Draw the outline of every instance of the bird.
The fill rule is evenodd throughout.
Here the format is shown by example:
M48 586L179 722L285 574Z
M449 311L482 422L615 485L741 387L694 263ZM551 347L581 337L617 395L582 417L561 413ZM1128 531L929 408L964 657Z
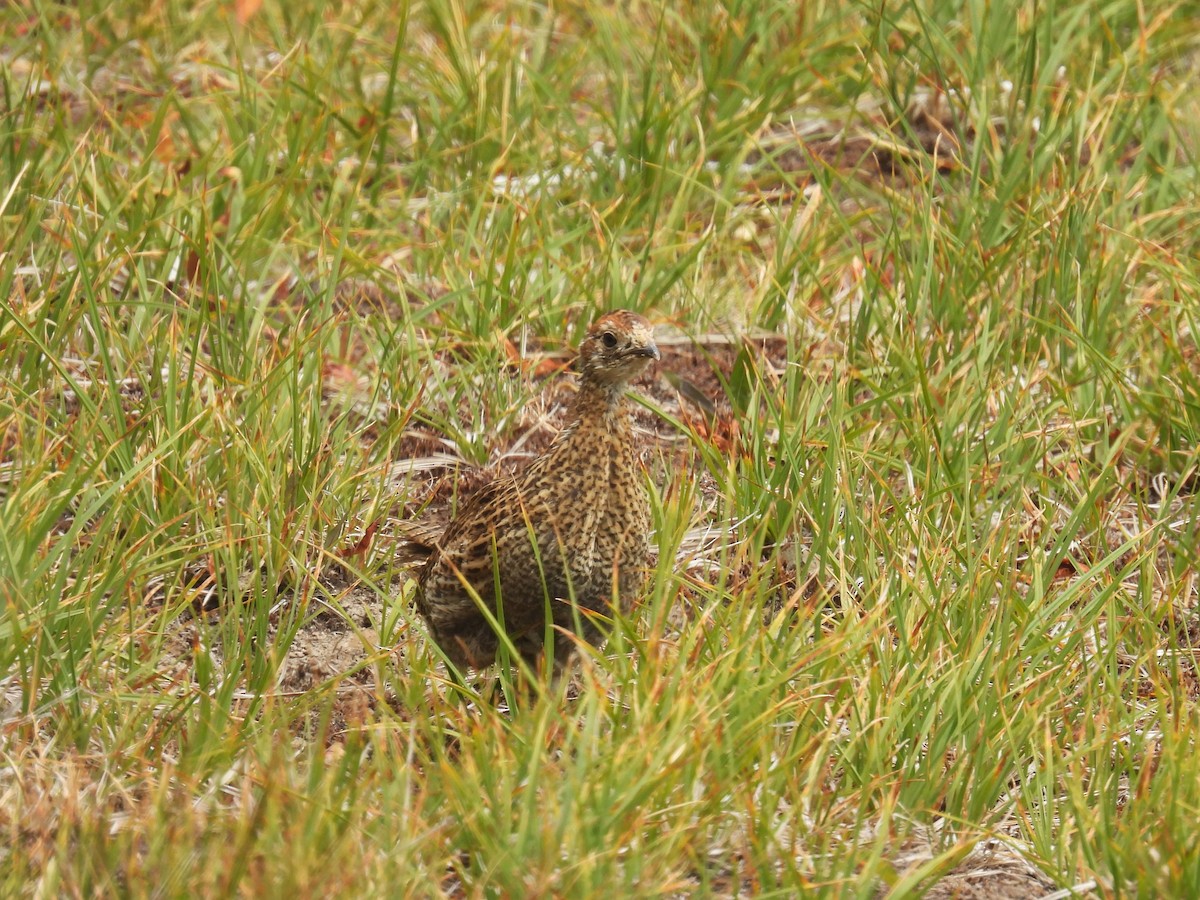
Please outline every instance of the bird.
M487 668L510 648L535 670L544 663L561 673L575 646L567 631L594 645L602 645L605 636L602 621L629 602L645 575L650 549L651 513L634 438L628 384L661 358L649 321L631 310L617 310L601 316L588 329L577 350L578 390L568 407L567 422L547 450L519 472L492 480L469 498L440 534L418 526L408 532L425 556L416 578L415 605L443 656L459 670Z

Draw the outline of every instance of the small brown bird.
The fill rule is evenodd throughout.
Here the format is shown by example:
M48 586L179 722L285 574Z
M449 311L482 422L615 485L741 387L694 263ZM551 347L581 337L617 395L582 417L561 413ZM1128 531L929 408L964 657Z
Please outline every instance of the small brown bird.
M646 318L623 309L601 317L589 329L579 348L579 390L569 410L569 421L547 452L517 474L497 480L473 495L437 539L428 541L429 556L419 574L416 603L436 642L455 666L481 668L494 662L501 646L497 631L483 610L501 627L519 655L533 665L546 652L545 641L549 635L556 669L566 662L573 646L571 640L548 625L569 631L592 643L601 638L602 631L591 612L609 614L614 598L625 603L641 582L648 556L650 521L649 499L641 479L625 392L628 384L660 356Z

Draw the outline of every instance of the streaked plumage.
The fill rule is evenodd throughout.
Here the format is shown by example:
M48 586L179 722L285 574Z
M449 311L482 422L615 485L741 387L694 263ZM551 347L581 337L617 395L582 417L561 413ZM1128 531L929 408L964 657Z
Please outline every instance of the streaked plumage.
M593 323L579 348L580 386L570 409L568 423L547 452L514 476L498 479L475 494L429 548L429 557L418 575L417 606L438 645L456 666L484 667L496 660L499 638L465 585L469 585L502 625L519 654L532 662L544 653L547 609L554 624L594 643L603 633L585 611L609 612L613 594L626 603L640 582L647 561L650 526L649 503L638 464L625 389L659 355L647 320L632 312L617 310ZM573 643L563 634L553 634L555 663L560 664L568 658ZM497 603L496 584L503 602Z

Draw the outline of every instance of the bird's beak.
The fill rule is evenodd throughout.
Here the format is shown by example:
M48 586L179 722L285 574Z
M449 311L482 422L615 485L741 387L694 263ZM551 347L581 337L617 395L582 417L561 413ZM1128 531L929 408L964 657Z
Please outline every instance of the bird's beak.
M649 358L655 360L661 360L661 355L655 343L652 341L645 346L632 351L630 355Z

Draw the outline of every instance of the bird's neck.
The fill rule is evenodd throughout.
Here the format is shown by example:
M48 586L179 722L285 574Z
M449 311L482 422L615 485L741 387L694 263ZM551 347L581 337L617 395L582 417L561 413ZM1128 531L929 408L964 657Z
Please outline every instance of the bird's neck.
M597 469L603 473L598 477L611 478L611 466L615 458L633 458L634 442L632 421L623 386L615 388L584 381L570 407L566 426L559 434L551 451L537 462L553 469L564 459L572 460L578 477L581 471Z
M569 408L566 427L560 433L556 443L563 452L573 452L568 446L575 447L581 440L584 446L595 440L594 434L600 433L616 437L617 444L604 443L596 446L596 451L632 441L632 424L625 395L625 386L613 387L584 379L580 384L579 390Z
M568 420L572 422L586 423L590 426L599 425L610 430L626 425L628 420L628 411L625 399L625 385L612 385L600 384L590 380L585 380L580 383L579 391L572 404Z

